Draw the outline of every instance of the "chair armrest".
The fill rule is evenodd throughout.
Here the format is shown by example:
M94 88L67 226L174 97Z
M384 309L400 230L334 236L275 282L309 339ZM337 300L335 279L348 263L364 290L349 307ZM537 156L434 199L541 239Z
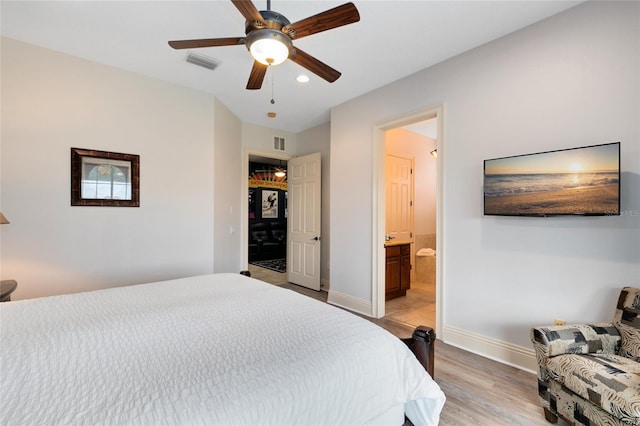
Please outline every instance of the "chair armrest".
M599 353L618 354L620 347L621 337L616 327L610 323L597 323L593 324L563 325L535 327L531 329L531 338L539 364L542 359L564 354L578 354Z

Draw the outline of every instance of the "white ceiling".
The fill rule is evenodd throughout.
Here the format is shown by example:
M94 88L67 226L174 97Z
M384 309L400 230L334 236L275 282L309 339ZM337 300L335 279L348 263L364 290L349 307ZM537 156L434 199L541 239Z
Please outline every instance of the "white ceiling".
M341 72L343 76L331 85L290 61L270 70L261 90L248 92L245 88L253 60L244 46L235 46L193 49L198 52L222 63L214 72L185 62L187 50L177 51L167 45L168 40L200 38L239 37L244 36L244 18L229 0L189 1L9 1L1 0L1 34L5 36L213 94L243 121L293 132L299 132L328 121L330 108L339 104L576 5L579 1L394 1L369 0L354 1L360 13L360 22L293 41L295 45ZM270 7L294 22L344 3L331 0L273 0ZM301 73L309 74L311 81L305 84L297 83L294 78ZM254 0L258 10L266 10L266 0ZM266 117L269 110L278 113L275 119ZM276 104L271 104L272 92Z
M403 126L404 129L427 137L431 139L437 140L437 118L434 118L418 122Z

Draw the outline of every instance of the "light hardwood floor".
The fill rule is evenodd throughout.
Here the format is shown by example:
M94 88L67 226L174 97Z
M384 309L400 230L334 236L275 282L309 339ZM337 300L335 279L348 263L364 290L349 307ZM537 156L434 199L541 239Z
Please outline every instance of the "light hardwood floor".
M447 397L440 419L440 426L542 426L551 424L544 419L543 411L538 401L536 376L520 370L446 344L438 339L435 346L435 379ZM364 318L379 325L398 337L409 337L416 325L410 323L434 317L429 312L430 308L420 304L431 304L435 300L427 287L413 293L416 305L406 300L399 300L393 304L391 309L387 304L387 316L380 319ZM318 292L286 282L286 274L280 274L256 267L250 266L252 277L295 291L325 302L327 298L327 292ZM566 424L559 420L559 426ZM424 312L410 312L415 310Z

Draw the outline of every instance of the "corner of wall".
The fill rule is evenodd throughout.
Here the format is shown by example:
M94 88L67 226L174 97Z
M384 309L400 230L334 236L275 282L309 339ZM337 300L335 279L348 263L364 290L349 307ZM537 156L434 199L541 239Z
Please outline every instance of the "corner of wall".
M333 290L329 289L327 303L370 317L372 316L371 302L368 300L358 298Z

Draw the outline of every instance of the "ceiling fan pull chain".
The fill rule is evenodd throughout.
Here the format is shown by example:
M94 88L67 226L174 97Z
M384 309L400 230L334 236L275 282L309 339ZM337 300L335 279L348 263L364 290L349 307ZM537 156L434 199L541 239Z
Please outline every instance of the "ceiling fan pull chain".
M271 71L271 76L272 90L272 94L270 102L271 104L275 104L274 95L274 73L275 72ZM270 66L269 68L271 68Z

